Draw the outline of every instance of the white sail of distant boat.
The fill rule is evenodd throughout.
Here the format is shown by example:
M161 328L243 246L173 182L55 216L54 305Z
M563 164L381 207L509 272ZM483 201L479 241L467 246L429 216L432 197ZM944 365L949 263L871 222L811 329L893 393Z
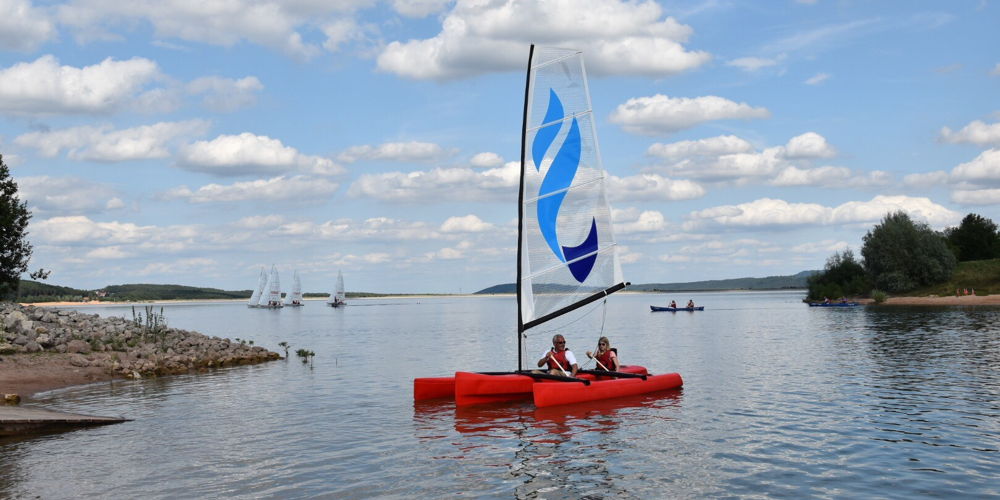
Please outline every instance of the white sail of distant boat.
M338 307L346 305L346 295L342 273L338 271L337 283L335 292L330 297L326 303L333 307Z
M612 232L611 212L605 191L605 175L597 143L594 120L582 56L578 50L531 47L522 138L522 157L519 221L518 268L518 370L522 369L523 346L521 341L525 331L604 297L625 287Z
M260 295L258 300L257 307L264 308L268 307L268 300L270 285L271 275L268 272L265 285Z
M281 296L279 275L275 265L272 265L268 281L267 293L261 298L264 303L263 307L274 308L278 308L283 307Z
M304 306L301 288L301 283L298 271L296 269L293 274L293 283L291 292L286 295L286 305L291 306Z
M260 298L264 291L267 284L267 274L262 266L260 273L257 287L254 289L252 294L248 302L248 307L259 307Z

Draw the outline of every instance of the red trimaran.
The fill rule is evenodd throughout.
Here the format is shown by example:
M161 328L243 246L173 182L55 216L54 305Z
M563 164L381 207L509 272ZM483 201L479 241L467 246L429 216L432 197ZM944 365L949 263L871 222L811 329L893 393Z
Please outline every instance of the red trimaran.
M537 374L523 368L525 331L599 300L629 285L623 280L612 230L611 212L605 192L605 174L599 152L582 54L574 49L538 48L530 46L522 131L517 278L518 321L518 369L513 372L456 372L454 377L415 378L414 400L454 397L457 406L531 398L540 407L620 397L680 387L683 381L678 373L651 375L643 366L622 366L618 372L580 370L577 377Z

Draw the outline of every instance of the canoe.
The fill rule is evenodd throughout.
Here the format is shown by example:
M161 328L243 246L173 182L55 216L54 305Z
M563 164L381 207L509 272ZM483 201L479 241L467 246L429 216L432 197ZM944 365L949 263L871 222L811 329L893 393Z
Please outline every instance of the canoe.
M582 383L543 381L536 383L532 386L534 405L539 408L559 405L586 402L621 397L638 395L651 392L678 388L684 385L681 376L677 373L648 376L645 380L638 378L617 378L593 381L588 386Z
M689 311L703 311L705 306L687 307L667 307L655 306L651 305L650 307L652 312L668 311L666 312Z
M530 376L506 372L480 373L458 372L452 377L427 377L414 379L413 393L415 401L455 397L457 403L462 405L504 401L531 397L531 384L535 382ZM637 365L622 365L620 372L644 375L648 372L644 367ZM594 380L594 375L580 373L579 378Z
M836 302L829 303L807 303L811 307L852 307L862 305L857 302L848 302L844 303Z

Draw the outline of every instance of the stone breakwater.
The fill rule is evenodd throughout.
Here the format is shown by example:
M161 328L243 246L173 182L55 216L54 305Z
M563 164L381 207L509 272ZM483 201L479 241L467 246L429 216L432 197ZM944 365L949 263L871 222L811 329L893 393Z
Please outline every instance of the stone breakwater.
M111 374L134 378L148 376L186 373L193 370L264 362L282 358L279 354L261 347L217 337L210 337L197 332L168 328L162 324L150 324L118 317L103 318L98 315L65 310L25 306L14 303L0 303L0 354L39 353L65 353L69 355L71 364L78 367L101 367Z

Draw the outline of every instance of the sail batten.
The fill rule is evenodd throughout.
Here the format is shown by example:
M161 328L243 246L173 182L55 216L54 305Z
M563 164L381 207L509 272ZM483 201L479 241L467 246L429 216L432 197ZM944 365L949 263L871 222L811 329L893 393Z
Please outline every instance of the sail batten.
M544 195L526 199L525 202L528 203L534 202L542 199L563 193L573 188L578 188L596 182L603 182L605 178L595 178L569 186L560 190L547 193Z
M521 332L574 310L625 287L622 275L612 228L611 211L605 190L606 177L600 157L593 114L582 53L576 50L532 47L529 56L522 135L519 205L518 275L517 281L519 339Z
M528 128L528 132L533 132L543 128L557 124L563 123L570 120L592 113L592 109L587 109L587 110L573 114L567 116L561 119L541 124L535 127Z

